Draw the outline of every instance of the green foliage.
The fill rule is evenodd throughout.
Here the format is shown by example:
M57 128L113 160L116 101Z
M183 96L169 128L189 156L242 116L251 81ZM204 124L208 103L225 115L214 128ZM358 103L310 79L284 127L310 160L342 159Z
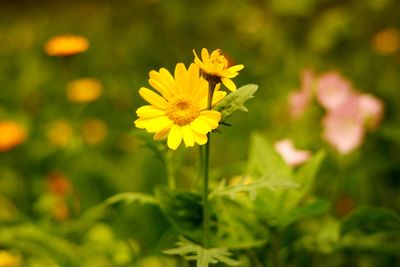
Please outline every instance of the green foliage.
M237 266L241 263L231 258L230 259L231 253L225 248L205 248L189 241L183 238L179 238L181 239L175 244L179 247L171 249L165 250L164 249L164 253L172 255L181 255L186 259L192 261L196 261L196 267L207 267L211 264L215 264L219 262L223 263L229 266Z
M310 193L317 173L325 156L323 151L318 152L294 173L286 164L270 143L258 134L254 134L252 138L248 163L248 173L255 178L254 183L257 189L267 181L273 185L282 185L273 191L266 191L260 190L259 196L256 200L256 204L271 226L277 227L282 229L299 220L312 216L318 215L328 210L329 202L320 200L308 203L304 207L301 202ZM265 177L270 177L266 180L265 181Z
M220 111L221 113L221 121L225 121L229 117L236 111L239 110L246 112L248 112L248 110L244 105L245 102L254 97L253 95L258 90L258 85L249 84L243 86L239 88L235 91L229 94L224 98L216 105L215 110Z
M241 181L239 183L232 185L227 185L226 180L222 180L219 184L217 188L216 188L210 193L209 198L212 198L218 196L227 196L233 199L240 193L245 193L249 195L250 200L255 200L257 196L258 191L261 189L267 189L273 191L280 189L289 189L298 188L299 186L298 184L290 180L272 179L269 177L265 177L258 179L254 181L247 182L246 177L242 177Z
M178 228L181 232L191 237L191 238L200 239L200 230L202 223L203 217L201 201L201 196L197 194L189 192L175 191L169 189L164 187L158 187L156 191L156 195L160 204L161 209L164 214L171 224Z
M251 138L250 149L248 163L248 171L249 175L255 179L259 179L265 177L269 177L274 180L286 180L291 179L291 174L292 172L281 157L276 151L271 144L267 141L259 134L253 134Z
M330 204L328 201L319 199L311 202L298 207L295 207L290 210L283 215L282 214L282 218L280 221L280 228L284 228L297 221L307 218L316 216L324 213L328 211Z
M159 205L158 199L153 196L141 193L135 192L129 192L125 193L122 193L112 196L105 200L105 205L110 205L114 204L118 202L123 202L126 204L131 204L133 203L142 204Z
M368 233L383 231L400 231L400 216L394 212L388 209L379 207L369 206L364 206L358 208L351 213L342 221L341 226L341 234L345 235L349 233L354 230L359 230Z

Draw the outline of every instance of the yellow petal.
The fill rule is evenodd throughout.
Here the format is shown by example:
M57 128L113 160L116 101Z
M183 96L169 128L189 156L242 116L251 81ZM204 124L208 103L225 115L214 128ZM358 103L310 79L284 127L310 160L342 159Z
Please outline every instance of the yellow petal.
M193 133L194 139L197 144L202 145L206 144L208 139L207 136L208 135L201 134L194 132Z
M239 75L239 73L238 72L234 73L229 71L229 69L227 69L221 72L221 77L228 78L230 79L235 77Z
M203 63L199 58L194 49L193 48L193 52L195 56L194 63L195 61L195 65L196 64L201 68L203 69L205 67Z
M211 54L210 57L211 58L218 58L221 54L219 49L214 50Z
M160 81L156 79L150 78L149 80L149 84L160 93L164 98L169 99L172 97L171 93Z
M148 132L153 133L158 132L165 128L170 127L173 123L168 117L164 116L159 116L161 117L151 118L140 118L135 121L135 126L138 128L145 128Z
M225 97L227 93L224 91L215 91L214 93L212 105L214 106L215 105L219 102Z
M221 118L221 113L217 111L213 110L203 110L205 111L201 111L200 116L206 117L211 120L213 120L217 122L219 122Z
M182 129L180 126L176 125L174 125L171 129L168 136L167 144L170 149L175 150L177 149L180 144L182 140Z
M201 134L206 134L211 131L211 127L204 121L198 118L194 120L190 123L190 125L193 130L194 131Z
M166 127L168 128L165 128L160 131L155 133L153 137L154 140L160 140L165 139L168 135L170 131L171 127Z
M216 129L217 128L219 124L218 121L215 120L208 117L209 116L200 115L198 119L206 123L209 127L209 128L214 129Z
M136 113L138 117L147 118L151 118L159 116L165 115L165 111L158 109L151 105L147 105L141 107L136 110Z
M222 77L221 79L223 84L225 85L225 87L231 91L235 91L236 90L236 86L231 79Z
M244 65L242 64L238 65L236 65L228 68L228 70L232 73L238 72L239 71L243 69L244 67Z
M149 103L156 107L161 109L165 109L167 106L167 101L159 95L149 89L142 87L141 89L140 87L139 93L142 97L144 99Z
M175 68L175 72L174 73L175 79L177 86L179 92L184 93L188 91L188 85L187 72L186 68L183 63L178 63Z
M214 106L215 105L225 97L226 93L227 92L221 91L215 91L213 97L213 101L212 105ZM203 95L201 100L199 100L200 105L200 109L207 109L208 93Z
M209 61L209 54L207 49L205 48L203 48L201 52L202 60L204 62Z
M161 68L159 71L159 76L162 81L162 83L166 89L170 91L172 95L178 94L177 93L176 84L174 79L170 72L166 69L165 68Z
M200 77L199 66L193 63L189 65L188 72L188 92L191 93L192 91L196 89L197 85L200 81L201 80L205 80Z
M190 126L188 125L182 127L182 133L184 142L186 147L190 147L194 146L194 137L193 132Z

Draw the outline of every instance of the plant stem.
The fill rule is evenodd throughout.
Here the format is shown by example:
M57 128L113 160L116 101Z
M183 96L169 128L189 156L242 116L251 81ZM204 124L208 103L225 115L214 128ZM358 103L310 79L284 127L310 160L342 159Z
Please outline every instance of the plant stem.
M207 133L207 142L205 145L204 157L203 166L204 170L203 191L202 197L203 203L203 244L206 249L209 245L209 238L210 224L209 211L208 194L209 172L210 147L211 133ZM212 105L212 100L216 84L214 81L210 80L209 82L209 86L207 104L207 109L211 111Z
M203 241L204 247L208 247L209 245L209 217L208 196L208 191L209 171L209 167L210 139L210 134L207 134L208 140L206 144L205 143L204 164L204 170L203 191L203 228L204 226Z
M279 267L280 265L279 258L280 240L280 234L277 230L274 235L272 246L272 265L270 266L275 267Z
M175 182L174 173L173 158L172 160L173 155L171 150L168 150L166 157L166 165L167 173L168 185L169 189L175 189L176 185Z

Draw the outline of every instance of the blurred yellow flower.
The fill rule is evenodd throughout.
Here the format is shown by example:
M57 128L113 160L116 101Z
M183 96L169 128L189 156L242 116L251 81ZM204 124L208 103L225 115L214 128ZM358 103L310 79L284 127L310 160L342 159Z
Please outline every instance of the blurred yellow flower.
M101 143L106 139L107 135L107 126L103 121L98 119L93 118L85 121L82 128L82 134L84 139L87 144L92 144L92 145Z
M63 147L67 146L70 142L72 138L73 134L73 130L69 122L63 120L59 120L54 122L53 122L49 125L46 133L48 138L51 143L57 146Z
M102 91L102 84L97 80L89 78L83 78L85 79L81 79L75 80L73 81L68 84L66 90L67 98L72 102L90 102L95 100L101 95Z
M372 42L372 46L377 53L379 54L386 55L391 54L399 50L400 48L400 32L398 29L392 28L388 28L379 32L373 37Z
M27 135L25 128L20 124L16 122L12 121L8 121L6 120L4 121L0 121L0 152L8 151L9 150L21 143L26 139Z
M144 129L151 133L155 133L153 139L158 140L168 137L167 144L170 149L176 150L183 140L186 147L194 146L195 143L202 145L207 142L207 134L218 127L221 116L219 112L212 110L207 110L208 84L200 75L199 67L195 64L191 64L187 70L183 63L177 63L173 77L168 70L161 68L159 72L155 71L150 72L149 84L161 94L161 96L153 91L144 87L140 88L139 93L150 105L146 105L141 107L136 111L138 118L135 122L136 127ZM225 96L225 92L219 91L217 87L212 101L214 105Z
M17 267L21 266L21 259L19 255L15 254L5 250L0 250L0 267Z
M207 49L203 48L201 54L202 59L201 61L194 50L193 50L195 57L194 62L198 65L202 72L203 77L208 81L213 80L218 83L222 82L230 91L236 91L236 86L231 79L235 77L240 73L237 73L245 67L242 64L233 66L229 66L229 62L220 49L214 50L210 55Z
M50 56L54 56L63 57L70 56L84 52L89 48L89 44L86 38L82 36L74 35L59 35L53 37L47 41L44 47L45 53Z

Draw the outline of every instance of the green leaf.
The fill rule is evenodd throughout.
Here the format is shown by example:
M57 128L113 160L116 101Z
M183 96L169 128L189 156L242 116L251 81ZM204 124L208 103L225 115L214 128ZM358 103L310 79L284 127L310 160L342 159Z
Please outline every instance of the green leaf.
M315 177L325 157L326 153L324 151L320 151L317 153L303 165L302 165L294 175L293 180L300 185L300 190L293 190L285 192L283 196L283 202L284 202L283 206L288 210L292 209L292 208L296 207L299 203L311 190L315 180Z
M283 179L284 180L291 179L291 170L269 142L263 138L259 133L254 133L251 138L250 150L248 164L248 172L252 178L256 179L264 177L269 177L275 180Z
M240 262L230 258L231 254L226 248L205 248L201 246L191 242L183 238L179 238L181 239L175 244L179 247L162 251L165 253L171 255L179 255L183 257L188 260L193 260L197 262L196 267L207 267L211 264L215 264L219 262L224 263L230 266L237 266Z
M246 101L254 97L253 94L258 90L258 85L253 84L249 84L239 88L235 91L229 94L219 102L215 108L215 110L221 112L221 121L223 121L234 113L235 111L240 110L248 113L248 109L243 105Z
M385 208L370 206L364 206L358 208L351 213L342 221L341 226L341 234L344 235L356 229L369 233L384 231L400 231L400 216L395 212Z
M260 189L267 189L273 191L280 189L287 188L298 188L298 184L290 180L281 179L277 180L278 179L272 179L268 177L264 177L248 183L246 177L242 177L243 179L238 184L232 185L227 185L225 180L222 180L216 189L210 193L209 198L212 198L216 196L227 196L231 198L231 199L235 199L239 193L245 193L249 195L250 200L254 200L256 198L257 194Z
M203 218L203 212L201 202L202 200L200 195L194 193L188 192L176 191L172 191L164 187L160 187L156 189L156 194L160 204L161 209L164 214L168 220L180 230L184 233L196 239L199 237L199 233L195 230L201 230L201 226Z
M330 205L329 201L319 199L303 206L295 208L286 213L281 220L280 225L281 228L284 228L297 221L307 218L319 215L325 212L329 209Z
M158 199L157 199L153 196L141 193L133 192L128 192L126 193L122 193L114 195L105 200L105 205L110 205L114 204L118 202L124 202L127 204L136 203L141 204L145 204L158 205Z

